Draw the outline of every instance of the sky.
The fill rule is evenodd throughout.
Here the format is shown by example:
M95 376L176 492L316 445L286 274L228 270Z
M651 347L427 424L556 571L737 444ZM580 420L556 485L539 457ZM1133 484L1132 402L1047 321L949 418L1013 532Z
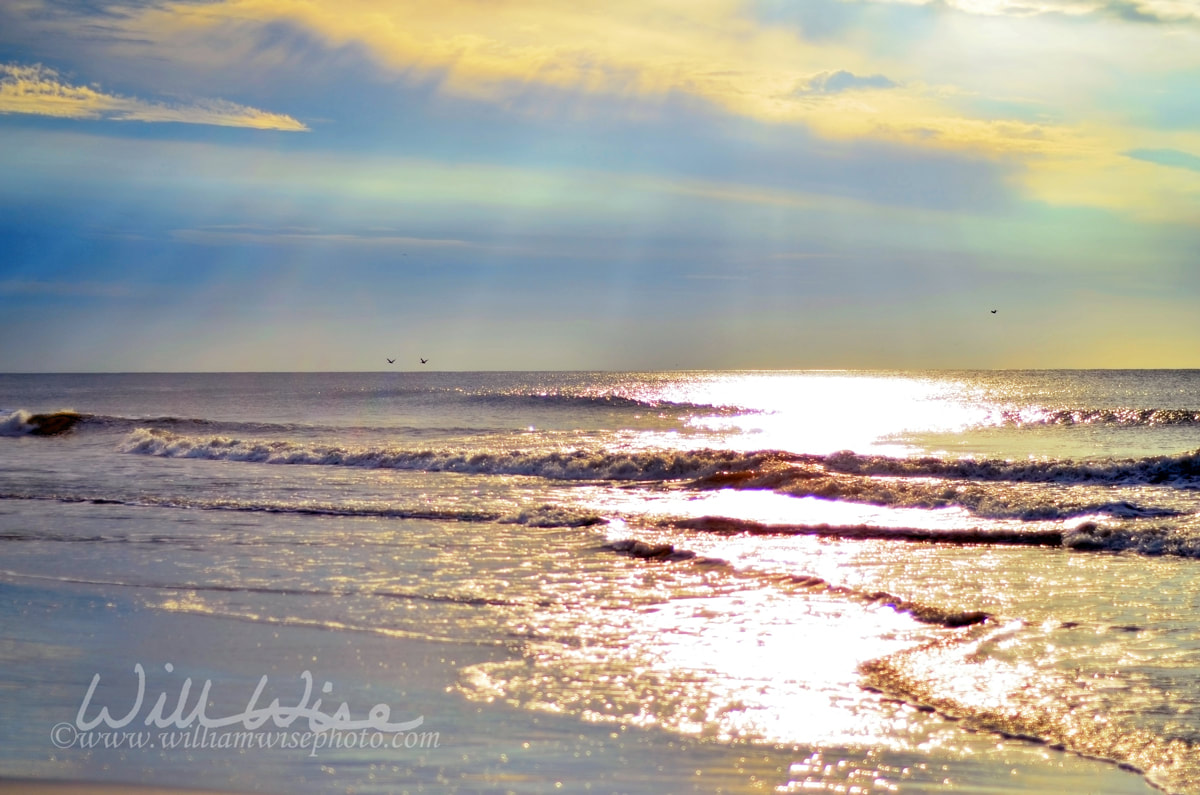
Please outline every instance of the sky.
M421 369L462 370L642 370L646 369L1200 367L1200 3L1195 0L561 0L4 0L0 5L0 372Z

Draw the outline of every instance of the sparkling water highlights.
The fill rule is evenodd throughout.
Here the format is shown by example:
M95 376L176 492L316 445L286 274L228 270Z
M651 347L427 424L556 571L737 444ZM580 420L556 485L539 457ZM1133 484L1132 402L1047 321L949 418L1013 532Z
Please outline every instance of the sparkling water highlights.
M396 764L365 749L280 772L280 760L73 755L64 775L116 780L126 764L151 783L184 774L231 786L285 780L289 791L320 792L317 764L349 770L358 790L388 792L411 784L540 792L593 784L607 791L852 791L1011 790L1200 791L1200 677L1196 674L1200 488L1198 375L1174 373L470 373L287 374L0 377L5 455L0 456L0 587L13 708L37 711L53 724L94 667L115 680L148 652L178 665L204 659L204 676L252 681L269 666L328 664L402 700L417 692L430 724L459 744ZM1 745L6 768L30 776L54 769L39 733L9 727ZM72 428L39 436L32 418L67 408L80 414ZM66 696L18 686L45 677L66 684ZM66 651L50 659L27 651L47 641Z

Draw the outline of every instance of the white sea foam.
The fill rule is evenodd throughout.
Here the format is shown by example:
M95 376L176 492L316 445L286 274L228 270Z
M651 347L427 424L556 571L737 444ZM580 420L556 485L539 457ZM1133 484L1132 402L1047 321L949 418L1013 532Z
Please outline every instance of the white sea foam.
M828 470L850 474L885 475L912 477L927 476L968 480L1074 484L1087 482L1200 485L1200 452L1129 459L1112 459L1092 461L1080 461L1057 459L1031 460L1011 460L967 458L951 459L931 457L897 458L856 454L850 451L843 451L824 457L823 463Z
M16 437L29 434L34 430L34 426L28 421L32 415L28 412L23 410L17 410L6 414L0 412L0 436Z
M281 440L242 440L221 436L191 437L160 430L140 428L132 432L122 445L123 452L171 458L187 458L272 464L336 466L477 474L523 475L566 480L661 480L695 478L723 470L754 468L777 456L773 453L746 455L734 452L708 450L684 452L623 453L584 450L542 451L465 452L444 450L413 450L373 447L354 448L304 444Z
M474 452L312 445L283 440L251 440L220 436L186 436L159 429L137 428L121 446L124 452L175 458L193 458L278 464L299 464L526 475L566 479L614 479L645 480L717 477L712 485L748 485L721 481L731 473L746 473L762 479L749 482L749 488L792 488L827 472L854 475L912 478L930 477L964 481L1073 484L1078 483L1200 485L1200 453L1095 462L1063 460L1022 461L864 456L846 451L825 456L795 455L772 451L745 453L719 450L631 453L586 450ZM777 464L800 466L771 467Z

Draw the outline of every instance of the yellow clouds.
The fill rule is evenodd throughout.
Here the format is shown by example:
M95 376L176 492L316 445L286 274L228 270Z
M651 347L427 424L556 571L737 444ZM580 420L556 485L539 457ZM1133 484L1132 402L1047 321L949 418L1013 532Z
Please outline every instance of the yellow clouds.
M336 46L363 44L377 61L396 70L438 73L447 85L464 92L499 90L504 83L529 83L590 91L651 93L675 90L706 80L705 74L743 66L744 57L729 59L730 39L744 39L744 45L761 47L767 44L750 23L737 21L737 3L726 0L646 3L616 0L602 4L581 4L534 0L523 2L451 0L436 3L384 0L227 0L203 5L177 3L145 14L141 20L155 33L229 32L241 25L290 22Z
M171 47L172 55L198 63L239 49L268 25L287 24L317 37L329 47L359 46L383 67L416 80L435 80L443 92L505 105L521 100L522 109L536 108L539 87L558 90L553 101L561 106L566 92L628 98L647 108L670 97L693 97L734 115L776 123L800 123L828 138L870 138L929 148L969 150L987 156L1040 155L1071 146L1068 133L1025 122L966 117L953 101L955 90L925 77L909 58L880 56L855 38L806 40L795 26L769 24L750 16L751 8L741 0L615 0L601 4L564 3L557 0L405 2L401 0L219 0L208 4L174 3L142 13L131 25L134 37ZM250 56L262 63L281 61L283 56L262 50Z
M733 0L635 2L628 0L588 4L533 0L525 2L482 2L478 0L447 0L437 3L384 0L223 0L207 4L176 3L141 15L133 32L151 40L195 43L202 32L209 37L191 51L197 59L212 51L210 44L271 24L290 23L334 46L362 46L382 66L417 79L436 79L445 92L505 103L521 95L527 86L648 99L663 98L672 94L698 97L730 111L774 118L791 93L817 75L836 70L864 71L866 62L853 48L837 44L816 45L804 41L792 30L764 26L745 15L744 3ZM794 103L793 114L801 117L812 111L813 104Z
M1183 176L1158 174L1143 164L1129 164L1121 154L1143 131L1104 103L1151 71L1164 76L1200 66L1193 33L1165 32L1167 26L1128 23L1180 18L1191 5L1175 0L916 0L905 4L932 8L893 33L886 15L835 36L807 37L801 24L755 17L756 5L745 0L617 0L592 4L547 0L215 0L203 3L174 2L129 13L122 25L127 41L150 42L156 54L201 67L235 62L264 67L303 61L277 32L294 29L329 51L344 47L365 54L388 72L418 82L433 82L445 93L537 113L539 100L555 111L591 95L622 99L631 111L652 112L679 97L701 102L728 114L769 123L801 125L828 139L864 139L1012 161L1025 167L1022 187L1038 199L1079 201L1093 206L1130 207L1132 195L1166 190ZM1135 191L1094 174L1116 164L1139 183ZM845 14L869 20L878 9L872 3L846 3ZM1090 13L1106 19L1087 29L1063 27ZM1160 37L1177 34L1180 39L1168 48Z
M24 66L12 64L0 64L0 113L26 114L78 119L103 119L120 121L171 122L293 131L308 130L305 125L289 116L272 113L221 100L204 100L185 105L168 105L105 93L90 87L65 83L56 71L40 65Z
M1177 148L1181 152L1200 152L1200 135L1192 133L1157 134L1153 137L1114 134L1109 138L1096 141L1093 149L1072 157L1055 158L1042 163L1027 175L1027 186L1041 199L1053 204L1102 207L1119 211L1144 220L1177 222L1195 226L1200 225L1200 173L1190 169L1152 162L1133 156L1134 146L1148 143Z

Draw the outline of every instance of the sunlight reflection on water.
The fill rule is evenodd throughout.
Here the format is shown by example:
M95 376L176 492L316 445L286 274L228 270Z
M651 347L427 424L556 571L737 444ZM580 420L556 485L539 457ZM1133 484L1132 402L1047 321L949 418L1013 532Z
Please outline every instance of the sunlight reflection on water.
M726 435L725 442L738 449L782 449L824 453L845 449L898 456L912 451L912 446L889 439L906 432L952 432L987 422L992 412L983 404L958 400L951 381L895 375L829 372L781 373L764 372L697 376L695 380L669 385L662 394L669 400L705 405L742 407L749 412L733 416L722 415L693 417L693 426Z

